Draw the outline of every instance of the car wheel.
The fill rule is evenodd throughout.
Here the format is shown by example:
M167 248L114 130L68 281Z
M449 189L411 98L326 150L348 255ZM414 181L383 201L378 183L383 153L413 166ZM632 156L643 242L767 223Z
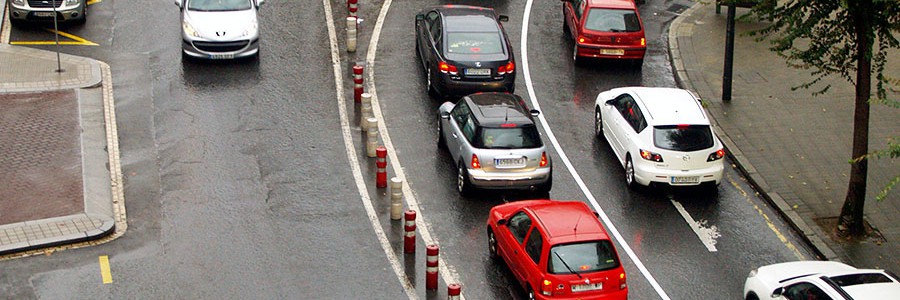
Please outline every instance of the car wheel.
M432 96L437 96L438 93L437 93L435 88L433 84L432 73L431 69L427 67L426 72L426 89L428 94Z
M601 112L599 108L598 108L596 109L595 110L595 114L594 123L595 135L597 138L601 138L605 137L605 134L603 130L602 117Z
M487 231L489 256L492 260L498 260L499 258L499 254L497 246L497 241L495 236L493 232L489 227Z
M640 59L636 59L632 60L632 65L637 68L641 68L643 64L644 59L642 58Z
M467 169L461 161L458 166L458 173L457 184L458 192L463 196L469 196L473 194L474 188L468 178L468 174Z
M634 189L637 187L637 183L635 182L634 173L634 168L632 160L630 156L627 156L626 159L625 171L625 175L626 183L629 188Z
M746 296L746 300L759 300L758 296L755 294L751 292Z
M542 184L537 188L537 192L540 194L539 197L549 198L549 194L552 188L553 180L552 173L551 171L551 175L546 182Z
M447 146L446 142L444 138L442 127L442 120L439 116L438 121L438 125L439 123L438 130L438 139L437 144L439 149L443 149L446 150Z
M573 49L573 62L576 66L580 65L583 59L580 59L578 55L578 48L577 41L576 41L572 44L574 44Z
M536 299L535 298L535 293L533 289L529 286L527 288L526 286L527 299L532 300Z

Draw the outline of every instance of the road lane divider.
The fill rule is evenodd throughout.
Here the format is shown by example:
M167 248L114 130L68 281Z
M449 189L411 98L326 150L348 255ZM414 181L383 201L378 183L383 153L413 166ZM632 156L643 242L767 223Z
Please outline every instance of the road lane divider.
M660 298L667 300L671 299L662 288L622 236L616 227L611 221L606 213L598 203L576 170L560 145L549 125L544 114L539 114L538 118L549 139L569 172L572 176L583 193L599 215L604 224L614 237L628 256L635 264L643 276L651 285ZM527 48L529 21L533 3L533 0L527 0L523 18L520 51L522 58L522 68L526 86L530 100L534 109L541 110L540 105L535 92L530 74Z
M103 256L99 256L99 263L102 281L103 284L109 284L113 282L111 273L110 269L109 260L107 255L101 255Z
M338 47L337 37L330 0L322 0L326 21L326 26L328 31L333 73L335 80L335 85L338 109L341 122L342 137L349 163L356 186L371 226L376 235L380 245L408 299L418 299L415 289L407 276L382 227L366 187L351 135L349 118L346 107L347 106L343 88L344 84L341 69L341 62Z
M706 221L703 220L699 221L695 221L685 209L681 203L673 199L671 195L670 195L669 199L679 213L689 225L709 252L717 252L717 248L715 246L717 242L717 238L721 236L716 225L708 225Z

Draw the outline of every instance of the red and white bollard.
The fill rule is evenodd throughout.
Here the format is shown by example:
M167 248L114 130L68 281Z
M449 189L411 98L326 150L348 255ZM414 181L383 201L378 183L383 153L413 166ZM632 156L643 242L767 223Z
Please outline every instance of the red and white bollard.
M391 202L390 215L392 220L400 220L402 211L402 197L403 199L402 189L403 183L401 179L397 177L393 177L390 182L391 192Z
M405 232L404 239L404 253L415 253L416 237L416 211L412 210L407 210L404 214L404 218L405 222L404 227Z
M439 247L436 245L427 245L426 248L426 289L431 290L436 290L438 283L438 271L439 261L438 263Z
M458 284L454 283L448 285L448 300L459 300L460 298L461 290L461 286Z
M354 90L354 100L357 104L361 102L361 98L363 91L363 73L364 69L362 65L357 64L352 67L353 72Z
M346 18L347 46L347 52L356 52L357 45L357 41L358 27L357 17L353 16Z
M353 17L357 17L358 7L358 0L348 0L347 5L349 16Z
M387 149L383 146L378 146L376 149L376 188L386 188L387 186L386 161Z

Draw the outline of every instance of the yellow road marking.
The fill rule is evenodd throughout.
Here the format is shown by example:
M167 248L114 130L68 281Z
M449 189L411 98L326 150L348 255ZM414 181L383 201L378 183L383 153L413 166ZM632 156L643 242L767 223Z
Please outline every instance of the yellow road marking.
M74 41L60 41L59 44L62 45L75 45L94 46L98 46L98 44L72 34L66 33L61 31L57 31L52 29L44 29L52 33L56 33ZM9 44L18 45L55 45L57 41L14 41Z
M770 229L786 247L794 253L798 260L806 260L805 256L786 238L780 231L765 213L758 206L754 204L753 206L757 211L766 221L767 225ZM748 196L747 192L742 189L735 181L729 178L729 182L743 195L748 202L752 204Z
M103 284L108 284L113 282L110 270L108 256L104 255L103 256L99 256L99 262L101 273Z

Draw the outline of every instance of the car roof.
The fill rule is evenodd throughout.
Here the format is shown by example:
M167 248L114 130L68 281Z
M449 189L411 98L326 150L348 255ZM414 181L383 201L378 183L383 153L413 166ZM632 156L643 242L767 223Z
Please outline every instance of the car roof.
M710 122L702 108L701 104L693 94L686 90L674 88L642 87L634 87L629 89L632 95L635 95L636 100L641 103L641 109L644 111L650 125L676 125L680 124L703 125L709 125Z
M551 243L555 244L559 242L569 242L581 240L596 240L600 239L609 240L608 235L597 218L584 202L576 201L547 201L532 204L527 207L532 213L536 219L542 226Z
M589 0L589 7L611 8L620 9L637 9L633 0Z
M494 92L472 94L464 97L462 101L466 101L476 121L480 126L487 127L498 127L503 124L514 124L518 126L535 124L534 123L530 113L524 105L522 98L514 94Z
M499 31L495 13L493 9L484 7L464 5L445 5L434 7L438 11L444 16L444 30L451 32L495 32Z

